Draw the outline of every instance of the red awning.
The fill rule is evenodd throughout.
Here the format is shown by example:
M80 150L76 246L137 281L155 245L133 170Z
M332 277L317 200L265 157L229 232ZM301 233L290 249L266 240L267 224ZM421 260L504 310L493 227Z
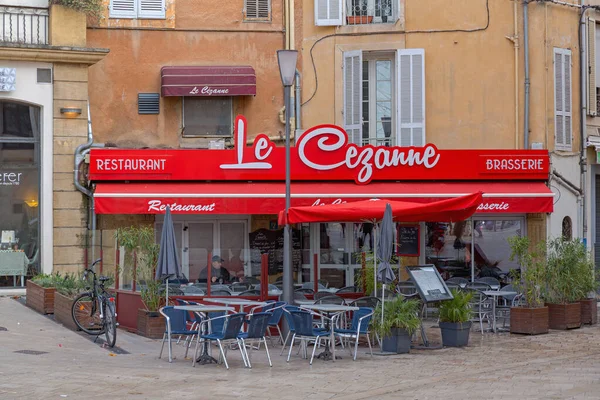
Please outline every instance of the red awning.
M162 96L227 96L256 95L256 75L254 69L249 66L166 66L161 69L161 90Z
M161 183L97 183L94 195L96 212L100 214L162 214L169 204L173 213L196 214L278 214L285 206L285 183L220 182L216 183ZM307 182L294 182L291 186L291 194L292 206L305 206L340 203L375 198L394 200L406 200L416 202L429 202L467 195L479 191L483 191L483 200L477 209L477 213L540 213L553 211L553 193L542 182L463 182L441 183L432 182L422 183L387 183L379 182L366 185L358 185L348 182L327 182L323 183Z

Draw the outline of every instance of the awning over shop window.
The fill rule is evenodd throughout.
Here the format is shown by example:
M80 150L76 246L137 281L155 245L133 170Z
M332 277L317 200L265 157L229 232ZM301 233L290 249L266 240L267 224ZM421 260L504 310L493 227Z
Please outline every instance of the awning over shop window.
M161 69L161 90L162 96L229 96L256 95L256 75L254 69L249 66L166 66Z
M169 204L173 213L194 214L278 214L285 206L285 183L259 183L237 182L202 183L162 183L97 183L94 195L96 213L101 214L162 214ZM372 198L406 200L421 202L428 202L465 195L483 190L483 201L478 208L478 213L533 213L552 212L554 195L545 184L538 182L463 182L441 183L434 182L422 183L373 183L366 185L332 182L327 183L301 182L291 184L291 206L305 206L348 202Z

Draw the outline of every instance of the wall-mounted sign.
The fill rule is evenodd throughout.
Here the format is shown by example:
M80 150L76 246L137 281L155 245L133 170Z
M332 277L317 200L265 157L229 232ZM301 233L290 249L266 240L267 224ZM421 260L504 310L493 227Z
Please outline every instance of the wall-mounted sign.
M4 92L9 91L15 91L16 75L16 68L0 68L0 91Z
M20 185L22 177L22 173L18 172L4 172L0 171L0 186L5 186Z

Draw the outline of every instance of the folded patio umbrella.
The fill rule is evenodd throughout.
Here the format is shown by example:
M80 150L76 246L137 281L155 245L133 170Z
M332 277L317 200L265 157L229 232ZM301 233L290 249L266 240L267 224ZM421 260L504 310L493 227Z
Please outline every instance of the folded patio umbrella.
M170 207L167 206L161 234L160 247L156 271L156 279L159 280L166 278L166 305L169 305L169 297L168 293L169 287L169 278L174 277L176 278L180 276L180 263L177 251L177 246Z
M380 225L380 233L378 236L379 240L377 244L376 255L380 262L377 268L377 276L383 284L382 291L382 309L381 320L383 325L384 315L385 293L385 285L391 282L395 279L395 275L392 270L390 263L393 251L394 225L391 206L387 202L385 209L383 219Z

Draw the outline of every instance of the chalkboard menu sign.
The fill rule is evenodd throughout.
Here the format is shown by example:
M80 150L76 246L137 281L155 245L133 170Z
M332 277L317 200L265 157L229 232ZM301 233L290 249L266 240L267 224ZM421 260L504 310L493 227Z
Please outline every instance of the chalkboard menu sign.
M421 298L426 302L431 302L454 299L452 295L436 268L433 264L426 264L428 265L410 266L406 267L409 273L411 279L414 283Z
M398 231L397 240L398 243L397 248L397 254L400 256L413 256L418 257L420 254L420 230L419 225L402 225L398 224L397 227Z
M249 234L249 244L251 256L251 269L252 276L260 275L261 267L261 255L265 253L269 255L269 274L275 274L283 272L283 252L284 236L283 229L277 230L259 229ZM301 261L301 253L300 230L291 229L292 243L292 267L295 269L300 267Z

